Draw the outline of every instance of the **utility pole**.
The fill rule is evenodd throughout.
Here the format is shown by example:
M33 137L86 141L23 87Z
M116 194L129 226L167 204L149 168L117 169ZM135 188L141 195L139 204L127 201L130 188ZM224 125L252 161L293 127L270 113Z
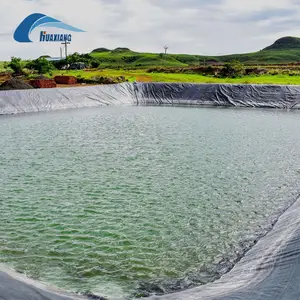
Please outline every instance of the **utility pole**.
M65 57L67 60L68 53L68 49L67 48L70 43L71 42L64 41L66 42L60 43L65 46Z
M167 54L167 51L169 47L168 46L164 46L165 54Z

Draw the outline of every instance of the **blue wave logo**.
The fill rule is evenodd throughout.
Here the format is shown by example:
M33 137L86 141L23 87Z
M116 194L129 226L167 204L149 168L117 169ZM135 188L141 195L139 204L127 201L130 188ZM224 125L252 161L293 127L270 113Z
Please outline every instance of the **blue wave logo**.
M30 39L30 35L35 28L40 27L53 27L66 30L68 31L77 32L85 32L85 31L69 25L62 22L58 20L43 14L38 13L34 13L25 18L23 22L19 25L14 34L14 38L17 42L24 43L29 43L33 42Z

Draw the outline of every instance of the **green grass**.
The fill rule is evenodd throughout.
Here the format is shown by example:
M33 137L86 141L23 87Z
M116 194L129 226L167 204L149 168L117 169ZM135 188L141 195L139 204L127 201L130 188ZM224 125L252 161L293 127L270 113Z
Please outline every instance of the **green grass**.
M85 71L54 71L52 76L64 74L71 76L80 76L84 78L92 78L96 76L124 76L131 82L136 80L139 81L164 82L174 82L197 83L221 83L262 84L272 84L295 85L300 85L300 76L278 75L244 76L241 78L218 78L200 75L188 74L178 74L156 73L148 73L144 70L126 70L104 69L105 70Z
M91 53L92 56L97 59L100 63L101 67L107 67L105 66L114 67L124 67L122 66L138 67L145 66L143 67L152 66L187 66L188 64L179 61L172 55L166 55L151 53L141 53L129 51L118 52L110 51L111 52Z
M255 76L245 76L241 78L217 78L199 75L181 74L167 74L160 73L156 74L151 74L152 80L154 82L175 82L198 83L233 83L239 84L237 83L246 84L273 84L294 85L300 85L300 76L277 75L273 76L269 75Z

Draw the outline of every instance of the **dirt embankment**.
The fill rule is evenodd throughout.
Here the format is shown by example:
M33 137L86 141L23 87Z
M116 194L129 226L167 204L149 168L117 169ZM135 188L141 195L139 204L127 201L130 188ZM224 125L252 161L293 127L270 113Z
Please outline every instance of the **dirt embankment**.
M30 89L34 89L31 85L20 79L14 78L13 78L3 82L0 86L0 90L19 90Z

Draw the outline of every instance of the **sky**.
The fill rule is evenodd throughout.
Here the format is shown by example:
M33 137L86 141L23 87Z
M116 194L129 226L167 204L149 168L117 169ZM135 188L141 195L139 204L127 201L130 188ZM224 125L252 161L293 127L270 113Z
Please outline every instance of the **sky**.
M162 52L165 45L169 47L169 53L180 53L212 55L253 52L261 49L271 44L277 39L284 36L295 36L300 37L300 0L0 0L1 5L0 16L0 61L9 60L13 55L25 59L38 57L42 55L60 56L60 43L43 43L37 42L25 44L14 41L13 34L18 25L30 14L39 12L60 20L68 24L82 29L87 32L74 34L72 43L69 48L70 53L74 52L85 53L89 52L96 48L103 47L111 49L118 47L126 47L135 51L146 52ZM33 35L37 35L41 29L36 29Z

